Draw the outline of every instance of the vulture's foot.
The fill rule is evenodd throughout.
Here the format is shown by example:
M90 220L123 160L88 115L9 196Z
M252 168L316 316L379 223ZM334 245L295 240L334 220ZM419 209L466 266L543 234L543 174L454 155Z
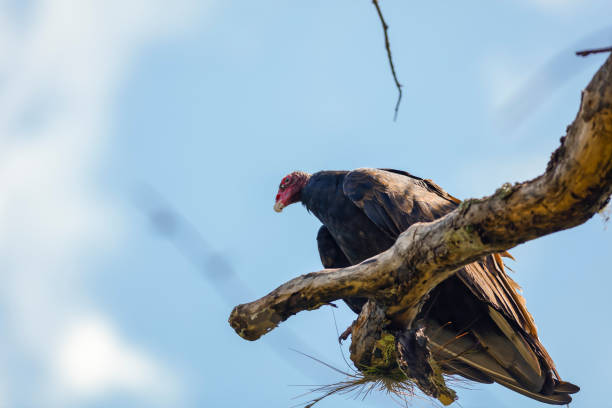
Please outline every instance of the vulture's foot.
M348 337L352 334L353 326L354 325L356 321L352 321L354 322L339 336L338 340L341 345L342 343L342 342L348 339Z

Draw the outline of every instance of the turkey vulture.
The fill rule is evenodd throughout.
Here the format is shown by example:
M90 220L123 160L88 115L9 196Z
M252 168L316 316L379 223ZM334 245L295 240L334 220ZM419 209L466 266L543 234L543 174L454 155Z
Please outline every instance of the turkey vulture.
M519 287L505 272L500 254L493 254L464 267L433 290L418 317L430 342L431 351L444 373L457 375L482 383L497 383L538 401L561 405L571 402L571 394L579 391L579 387L561 380L550 357L538 338L533 318L527 310L522 296L518 293ZM460 201L447 193L430 180L420 178L400 170L363 168L352 171L322 171L311 175L304 172L293 172L282 179L273 209L278 212L288 205L299 201L323 223L317 235L318 248L324 268L340 268L359 263L390 248L399 235L415 222L429 222L445 215L457 207ZM351 309L358 314L366 299L344 299Z

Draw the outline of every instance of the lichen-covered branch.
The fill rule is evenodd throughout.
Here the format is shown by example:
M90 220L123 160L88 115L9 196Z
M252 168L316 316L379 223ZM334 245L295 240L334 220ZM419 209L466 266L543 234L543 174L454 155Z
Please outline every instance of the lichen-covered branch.
M330 269L300 276L282 285L261 299L235 307L230 316L229 322L239 335L248 340L256 340L292 315L304 310L311 310L337 299L352 297L367 297L385 305L387 318L394 319L410 328L423 300L431 290L461 267L488 254L504 251L529 240L557 231L574 227L585 222L605 205L612 191L612 56L599 70L583 92L581 104L577 117L567 129L567 135L561 139L561 146L553 153L545 173L535 179L514 185L506 184L489 197L464 201L456 210L433 222L415 224L402 234L390 249L357 265L341 269Z

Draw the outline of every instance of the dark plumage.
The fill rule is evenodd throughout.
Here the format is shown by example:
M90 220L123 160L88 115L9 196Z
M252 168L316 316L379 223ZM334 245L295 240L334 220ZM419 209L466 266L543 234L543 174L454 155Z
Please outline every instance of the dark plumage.
M577 386L560 380L552 360L539 340L533 319L527 310L517 284L505 273L500 254L495 254L468 265L434 289L418 318L425 328L434 356L445 373L460 375L470 380L486 383L496 382L531 398L550 404L568 404L571 400L570 394L580 390ZM274 210L281 211L284 206L301 201L323 224L317 236L319 252L324 268L337 268L356 264L389 248L403 231L416 222L428 222L443 216L457 207L460 202L431 181L419 178L402 171L387 169L360 169L353 171L323 171L310 175L300 172L289 174L281 183ZM358 314L366 299L345 299L350 308Z

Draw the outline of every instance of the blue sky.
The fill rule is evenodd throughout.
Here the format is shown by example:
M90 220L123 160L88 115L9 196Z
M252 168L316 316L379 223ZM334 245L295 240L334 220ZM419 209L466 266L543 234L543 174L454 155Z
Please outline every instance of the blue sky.
M349 169L359 167L396 167L433 180L459 198L482 197L505 182L522 181L540 174L578 108L580 93L605 56L578 59L570 54L577 48L612 44L612 4L602 0L518 0L440 3L381 0L404 97L397 122L392 121L396 94L388 68L379 22L370 1L145 1L9 0L0 2L0 269L0 407L289 407L306 399L291 399L305 390L291 385L329 383L343 379L338 374L289 350L296 347L344 369L331 310L325 308L295 316L257 342L242 341L226 323L232 306L264 294L293 276L320 269L315 240L318 221L297 205L278 215L271 210L279 180L292 170ZM582 226L515 247L514 278L521 284L543 340L563 377L583 387L572 407L606 406L612 359L607 312L612 305L608 291L612 234L600 215ZM195 265L154 229L141 209L156 202L141 191L147 184L172 205L203 238L195 246L200 263ZM458 390L462 407L535 407L541 405L495 385ZM362 401L340 396L319 403L321 407L372 407L393 405L383 394ZM353 314L343 306L334 312L341 331L354 319ZM431 402L416 399L413 406L431 406Z

